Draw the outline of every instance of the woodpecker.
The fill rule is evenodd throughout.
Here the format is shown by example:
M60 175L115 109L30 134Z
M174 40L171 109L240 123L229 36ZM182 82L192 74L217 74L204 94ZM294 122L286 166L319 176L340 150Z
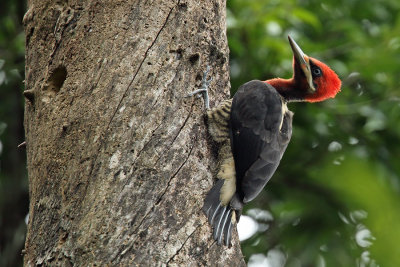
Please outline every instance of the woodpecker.
M293 54L293 76L289 79L276 78L264 81L254 80L241 85L232 99L227 100L217 107L209 110L208 97L208 86L211 81L206 79L209 67L204 74L202 88L195 91L189 95L202 93L204 97L207 111L207 122L209 132L214 141L220 144L218 156L219 168L217 175L218 180L208 193L205 199L203 209L213 229L213 237L218 243L230 246L233 226L239 221L243 205L257 197L276 170L292 135L292 121L293 113L287 109L287 102L316 102L335 97L340 90L341 82L336 73L323 63L314 58L307 56L290 36L288 38Z

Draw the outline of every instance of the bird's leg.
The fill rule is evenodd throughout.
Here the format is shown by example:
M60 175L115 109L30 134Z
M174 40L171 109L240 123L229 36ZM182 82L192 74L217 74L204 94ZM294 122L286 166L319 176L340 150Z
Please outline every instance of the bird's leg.
M201 86L200 88L188 94L187 97L189 97L198 94L202 94L204 99L205 107L208 111L209 107L209 102L208 87L210 84L212 80L212 76L210 79L207 79L207 76L210 69L210 65L209 67L208 65L206 71L204 71Z

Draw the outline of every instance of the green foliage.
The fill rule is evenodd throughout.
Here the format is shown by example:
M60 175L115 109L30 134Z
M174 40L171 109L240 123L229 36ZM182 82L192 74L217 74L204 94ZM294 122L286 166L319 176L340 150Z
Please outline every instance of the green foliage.
M376 239L372 240L371 253L372 258L374 258L383 266L400 266L400 249L397 243L400 236L400 212L398 208L400 197L397 190L393 190L393 183L397 182L392 180L391 173L381 166L367 160L361 161L350 153L346 155L346 160L339 166L331 165L324 169L314 170L315 172L311 175L314 179L325 178L325 184L352 209L361 209L367 211L365 220L363 222L373 234Z
M367 1L358 0L342 1L256 1L232 0L228 2L228 35L231 54L231 74L232 94L244 82L254 79L265 80L274 77L291 77L292 52L286 38L288 34L294 38L306 54L321 60L333 68L343 80L342 91L335 99L315 104L298 103L289 105L295 113L292 140L275 175L262 194L247 210L260 206L272 213L274 221L258 221L269 226L242 243L243 251L248 258L257 253L267 254L272 249L280 249L285 256L287 266L400 266L400 248L396 243L400 237L399 219L400 167L398 163L400 132L400 96L398 75L400 68L400 2L395 0Z

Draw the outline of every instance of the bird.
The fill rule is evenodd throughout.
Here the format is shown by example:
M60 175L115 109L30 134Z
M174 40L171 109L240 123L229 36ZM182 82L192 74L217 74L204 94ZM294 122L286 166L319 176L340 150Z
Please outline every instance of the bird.
M207 111L206 118L209 133L214 141L219 144L217 181L207 194L202 208L213 229L213 239L219 244L231 246L232 230L235 224L239 221L244 205L256 198L275 172L292 136L292 124L293 114L287 107L288 102L317 102L332 98L341 90L341 81L336 73L324 63L306 55L292 38L287 36L293 53L293 75L290 79L275 78L263 81L253 80L241 85L232 99L226 100L216 107L209 109L208 88L213 78L207 79L209 68L204 72L201 88L188 95L203 94Z

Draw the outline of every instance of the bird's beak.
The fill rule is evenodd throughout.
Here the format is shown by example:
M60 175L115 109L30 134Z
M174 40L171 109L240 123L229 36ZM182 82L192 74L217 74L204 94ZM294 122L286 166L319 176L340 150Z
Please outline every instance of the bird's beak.
M289 42L290 44L296 61L299 65L305 76L306 76L307 82L311 91L316 91L316 90L314 86L312 75L309 61L309 57L306 55L304 53L294 40L289 36L288 35Z

